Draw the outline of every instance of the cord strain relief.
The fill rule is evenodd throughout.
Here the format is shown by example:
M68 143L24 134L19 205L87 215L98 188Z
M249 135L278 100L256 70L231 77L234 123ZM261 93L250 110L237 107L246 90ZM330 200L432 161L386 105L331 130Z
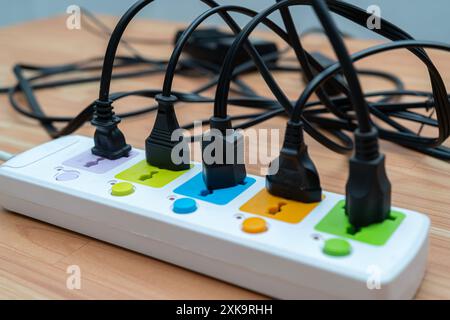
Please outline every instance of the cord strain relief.
M115 114L113 111L112 100L105 101L99 100L98 99L95 103L95 118L97 118L97 120L101 120L105 121L109 120L110 121L114 118Z
M162 94L159 94L155 96L155 100L156 100L158 104L159 110L168 110L173 109L174 105L178 100L178 99L176 96L172 95L166 96Z
M295 149L297 150L305 146L304 138L303 123L304 122L293 122L289 121L287 125L284 142L283 146L284 148Z
M360 132L358 128L355 132L355 157L360 160L365 161L371 161L378 158L380 154L379 151L378 132L375 127L370 132L364 133Z
M232 129L232 125L231 118L227 116L227 117L224 118L220 117L212 117L210 120L210 128L218 130L225 136L227 131L228 130Z

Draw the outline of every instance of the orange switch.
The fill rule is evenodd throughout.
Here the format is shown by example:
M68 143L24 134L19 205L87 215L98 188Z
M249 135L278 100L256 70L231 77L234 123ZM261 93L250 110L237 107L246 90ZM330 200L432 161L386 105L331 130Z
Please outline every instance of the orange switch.
M245 232L254 234L259 233L261 233L267 231L267 224L265 220L261 218L254 217L252 218L245 219L242 225L242 230Z

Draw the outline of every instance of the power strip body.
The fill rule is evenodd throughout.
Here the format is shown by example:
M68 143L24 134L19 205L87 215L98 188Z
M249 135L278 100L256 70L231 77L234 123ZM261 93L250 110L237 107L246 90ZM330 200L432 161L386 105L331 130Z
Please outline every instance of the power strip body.
M190 214L178 214L173 211L174 201L186 197L174 192L202 172L199 164L162 187L156 188L134 182L134 192L128 196L118 197L111 194L112 184L120 182L117 176L145 160L145 152L135 149L128 159L113 163L103 159L92 159L80 167L76 164L94 146L91 138L71 136L58 139L37 147L15 157L0 167L0 204L6 209L150 256L277 298L288 299L408 299L413 297L423 278L427 260L429 220L425 215L403 209L395 209L406 216L385 245L377 246L350 239L351 253L344 257L329 256L323 253L324 242L337 236L319 231L315 228L337 203L343 200L344 196L326 192L324 200L299 223L289 223L265 217L268 226L265 232L254 234L244 232L242 228L243 219L261 216L241 211L242 206L264 189L265 179L260 177L249 177L251 182L245 190L224 205L196 199L197 210ZM106 171L95 168L101 161Z

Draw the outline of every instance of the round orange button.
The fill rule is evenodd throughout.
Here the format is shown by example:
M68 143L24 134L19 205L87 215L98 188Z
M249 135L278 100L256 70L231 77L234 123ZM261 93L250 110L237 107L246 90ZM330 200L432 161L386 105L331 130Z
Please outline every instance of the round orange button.
M251 218L245 219L242 225L242 230L245 232L254 234L259 233L261 233L267 231L267 224L265 220L261 218L258 218L255 217Z

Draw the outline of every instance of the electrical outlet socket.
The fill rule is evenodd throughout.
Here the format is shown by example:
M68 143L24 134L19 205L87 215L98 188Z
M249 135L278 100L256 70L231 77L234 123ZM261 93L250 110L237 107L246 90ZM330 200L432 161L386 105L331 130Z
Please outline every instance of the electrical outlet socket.
M405 218L403 213L395 211L391 211L388 219L387 219L381 223L375 223L366 227L356 228L350 224L349 220L345 212L345 201L339 201L336 205L315 227L315 230L358 241L373 245L381 246L386 244Z
M228 188L213 190L208 189L203 179L202 174L199 174L194 177L173 191L176 193L184 196L193 198L218 205L226 205L232 201L253 185L256 181L254 178L248 177L240 184L236 186Z
M320 204L318 203L303 203L274 196L265 189L263 189L240 208L241 211L266 217L289 223L295 224L300 222Z
M116 175L114 178L140 184L150 187L157 188L161 188L165 186L173 181L177 179L189 171L190 170L178 171L172 171L158 168L154 166L149 165L145 159L130 168Z

